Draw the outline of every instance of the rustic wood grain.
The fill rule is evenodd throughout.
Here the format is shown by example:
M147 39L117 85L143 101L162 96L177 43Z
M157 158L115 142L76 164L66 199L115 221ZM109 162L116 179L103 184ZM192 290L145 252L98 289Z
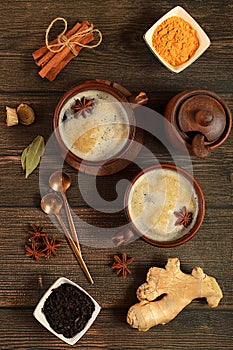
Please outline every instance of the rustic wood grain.
M49 191L48 179L52 172L58 169L58 159L61 164L63 163L62 159L55 156L50 156L43 161L43 166L39 168L26 180L21 167L20 159L20 155L0 156L0 168L2 183L0 187L1 204L8 207L15 206L15 197L20 199L20 205L23 207L39 206L40 200L40 185L38 181L38 177L40 173L45 185L44 191ZM225 152L226 145L213 153L211 157L206 160L201 160L193 159L193 166L189 167L190 163L184 161L178 158L178 164L184 165L187 164L187 170L193 173L202 188L206 198L207 207L215 207L232 208L232 182L230 174L233 174L232 158L230 152ZM135 165L138 163L144 167L151 166L154 160L141 152L135 161L136 164L131 164L124 170L112 176L100 177L95 181L90 176L78 175L76 171L64 163L63 171L68 171L72 179L72 185L67 194L72 207L87 205L84 195L97 205L97 209L99 205L99 200L94 201L96 192L95 183L98 190L98 195L103 199L102 206L114 205L106 201L115 201L117 197L116 187L118 182L125 179L120 192L118 202L119 208L123 205L124 189L128 187L129 180L133 178L140 169ZM173 161L167 154L159 152L155 149L156 158L162 163L173 163ZM29 189L27 196L24 196L25 186ZM10 192L14 192L15 196L8 196ZM3 187L3 182L7 185ZM14 185L17 181L17 186ZM9 179L9 172L11 176Z
M218 311L220 310L198 308L194 310L188 307L177 316L176 322L170 323L164 326L159 326L145 333L130 329L125 321L127 309L103 309L94 324L74 348L80 348L85 350L94 349L106 349L110 350L114 349L135 350L143 349L148 350L160 349L165 350L176 348L184 350L191 349L211 349L215 350L224 349L232 350L232 343L229 341L232 336L232 328L228 321L231 317L231 310ZM9 328L5 334L0 329L1 345L1 349L9 349L13 350L17 349L70 349L70 346L66 345L59 340L35 320L32 315L33 309L21 308L16 308L12 309L4 309L0 310L0 320L2 325L8 319ZM216 322L218 326L216 329Z
M202 267L207 274L214 274L223 289L224 297L219 307L231 306L233 301L232 296L232 254L230 249L232 240L231 233L231 224L228 220L230 213L225 209L209 209L205 218L203 225L197 235L185 245L171 249L157 248L139 239L125 247L110 249L102 249L108 237L108 231L100 242L96 237L97 226L108 227L117 227L125 223L123 216L116 215L114 221L109 214L97 213L90 209L80 208L75 210L76 217L82 219L82 223L76 226L82 247L83 255L95 281L94 288L88 283L62 233L58 224L54 227L48 216L38 209L27 209L25 214L21 208L0 208L0 221L4 226L1 235L3 244L0 248L0 265L4 267L1 272L2 290L0 290L0 306L31 306L36 305L38 298L38 276L43 275L45 290L59 276L64 275L85 287L100 303L104 307L119 307L123 305L130 306L135 299L135 292L138 286L144 282L149 267L157 265L163 267L170 256L179 256L182 264L182 269L189 274L193 267L197 265ZM27 230L36 218L36 223L44 223L46 230L50 235L54 235L64 243L59 252L59 256L50 260L42 260L38 263L25 256L25 251L24 247L28 238ZM132 266L132 275L125 280L116 276L111 268L113 260L113 255L125 251L136 259ZM219 215L222 219L221 231L219 227ZM13 270L14 274L5 273ZM88 228L86 223L90 224Z
M232 23L233 3L227 0L187 1L183 0L179 2L198 22L211 38L211 46L194 64L180 74L170 73L149 51L142 38L147 29L161 16L177 5L177 1L127 0L92 1L12 0L0 3L0 70L0 238L0 349L66 349L70 348L43 328L32 316L33 310L43 292L60 276L66 276L86 289L102 306L101 314L88 332L75 347L85 350L92 349L124 350L155 349L167 350L178 349L192 349L209 350L232 349L233 332L232 325L233 301L232 265L233 257L232 219L233 207L233 140L232 132L227 141L205 160L191 157L192 167L180 155L177 162L192 171L204 191L206 202L206 214L202 227L194 238L185 245L171 249L156 248L139 239L129 245L119 248L104 249L98 237L98 228L116 228L127 223L122 206L124 190L139 168L134 163L119 173L112 176L97 179L97 187L100 195L104 201L95 209L83 197L79 187L81 180L83 193L91 199L95 196L89 175L78 177L77 172L64 162L64 169L72 177L72 185L68 192L68 198L73 209L75 222L82 244L83 255L96 283L92 287L83 274L62 232L40 209L41 189L38 176L43 174L44 190L48 190L47 179L51 172L57 169L56 145L43 159L43 168L37 169L28 179L24 178L20 163L20 156L24 148L40 133L47 142L52 132L52 120L55 106L65 91L85 80L99 78L108 79L121 84L135 94L145 90L149 97L148 106L162 114L170 98L181 91L197 88L204 88L212 90L219 94L233 111L233 84ZM177 257L181 260L182 271L189 273L195 265L201 266L206 273L216 277L223 291L224 297L217 309L209 309L204 300L195 300L172 322L165 326L158 326L146 333L140 333L130 328L125 321L127 310L136 300L136 289L145 279L147 270L152 266L165 266L168 257ZM31 53L44 44L44 33L51 20L58 16L66 17L71 28L78 20L88 19L103 32L103 44L94 50L85 50L60 73L53 83L40 78ZM31 222L44 224L46 232L64 241L57 257L37 263L25 256L24 247L27 241L27 230ZM5 123L5 105L15 107L22 102L29 103L36 111L36 122L30 126L7 127ZM132 273L125 281L111 270L113 255L124 252L136 258L132 265ZM174 162L166 149L150 133L145 133L145 145L160 162ZM141 151L135 162L145 167L153 163L154 159ZM125 180L117 204L117 185L120 180ZM43 277L43 290L38 287L38 276Z

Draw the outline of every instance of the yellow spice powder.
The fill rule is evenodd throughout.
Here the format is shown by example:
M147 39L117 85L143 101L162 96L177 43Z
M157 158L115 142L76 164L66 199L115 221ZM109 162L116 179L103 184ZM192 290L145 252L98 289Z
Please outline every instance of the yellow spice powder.
M178 66L188 61L195 53L199 45L199 42L196 33L195 29L187 22L181 18L176 16L172 16L161 23L155 30L153 34L152 41L153 46L161 57L173 66Z

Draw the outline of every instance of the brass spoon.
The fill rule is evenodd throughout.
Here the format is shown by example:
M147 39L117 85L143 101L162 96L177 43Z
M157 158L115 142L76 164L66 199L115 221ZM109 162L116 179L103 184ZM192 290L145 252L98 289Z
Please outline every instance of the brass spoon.
M62 202L60 198L57 194L53 193L49 193L44 196L43 197L41 201L41 207L44 212L49 215L55 215L64 232L73 251L83 270L91 284L94 284L94 282L83 259L80 251L77 246L73 240L62 219L60 215L60 211L62 207Z
M50 176L49 183L51 188L55 191L61 193L62 198L64 203L66 213L73 238L75 241L79 250L81 251L79 242L78 238L74 224L69 205L67 200L66 193L71 184L71 179L68 174L65 173L60 171L56 171Z

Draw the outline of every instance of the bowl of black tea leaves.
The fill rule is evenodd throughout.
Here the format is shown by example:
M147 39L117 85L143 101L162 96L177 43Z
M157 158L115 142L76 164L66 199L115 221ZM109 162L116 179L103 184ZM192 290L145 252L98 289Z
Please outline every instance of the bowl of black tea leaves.
M78 285L66 278L60 277L47 291L43 296L36 307L33 314L36 319L45 327L56 336L70 345L74 345L86 332L92 324L98 315L101 309L98 303L83 289Z

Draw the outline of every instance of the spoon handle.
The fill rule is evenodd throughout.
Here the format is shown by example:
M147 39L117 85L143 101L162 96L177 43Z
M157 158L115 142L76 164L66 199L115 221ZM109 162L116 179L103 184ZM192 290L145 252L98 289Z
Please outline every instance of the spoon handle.
M64 223L60 215L57 214L56 216L63 230L64 231L70 245L80 265L87 277L91 284L94 284L94 282L84 261L82 257L81 252L78 248L71 236Z
M76 230L74 224L70 209L66 196L64 192L61 192L65 208L66 213L68 220L68 221L72 235L73 238L79 250L81 251L79 242Z

